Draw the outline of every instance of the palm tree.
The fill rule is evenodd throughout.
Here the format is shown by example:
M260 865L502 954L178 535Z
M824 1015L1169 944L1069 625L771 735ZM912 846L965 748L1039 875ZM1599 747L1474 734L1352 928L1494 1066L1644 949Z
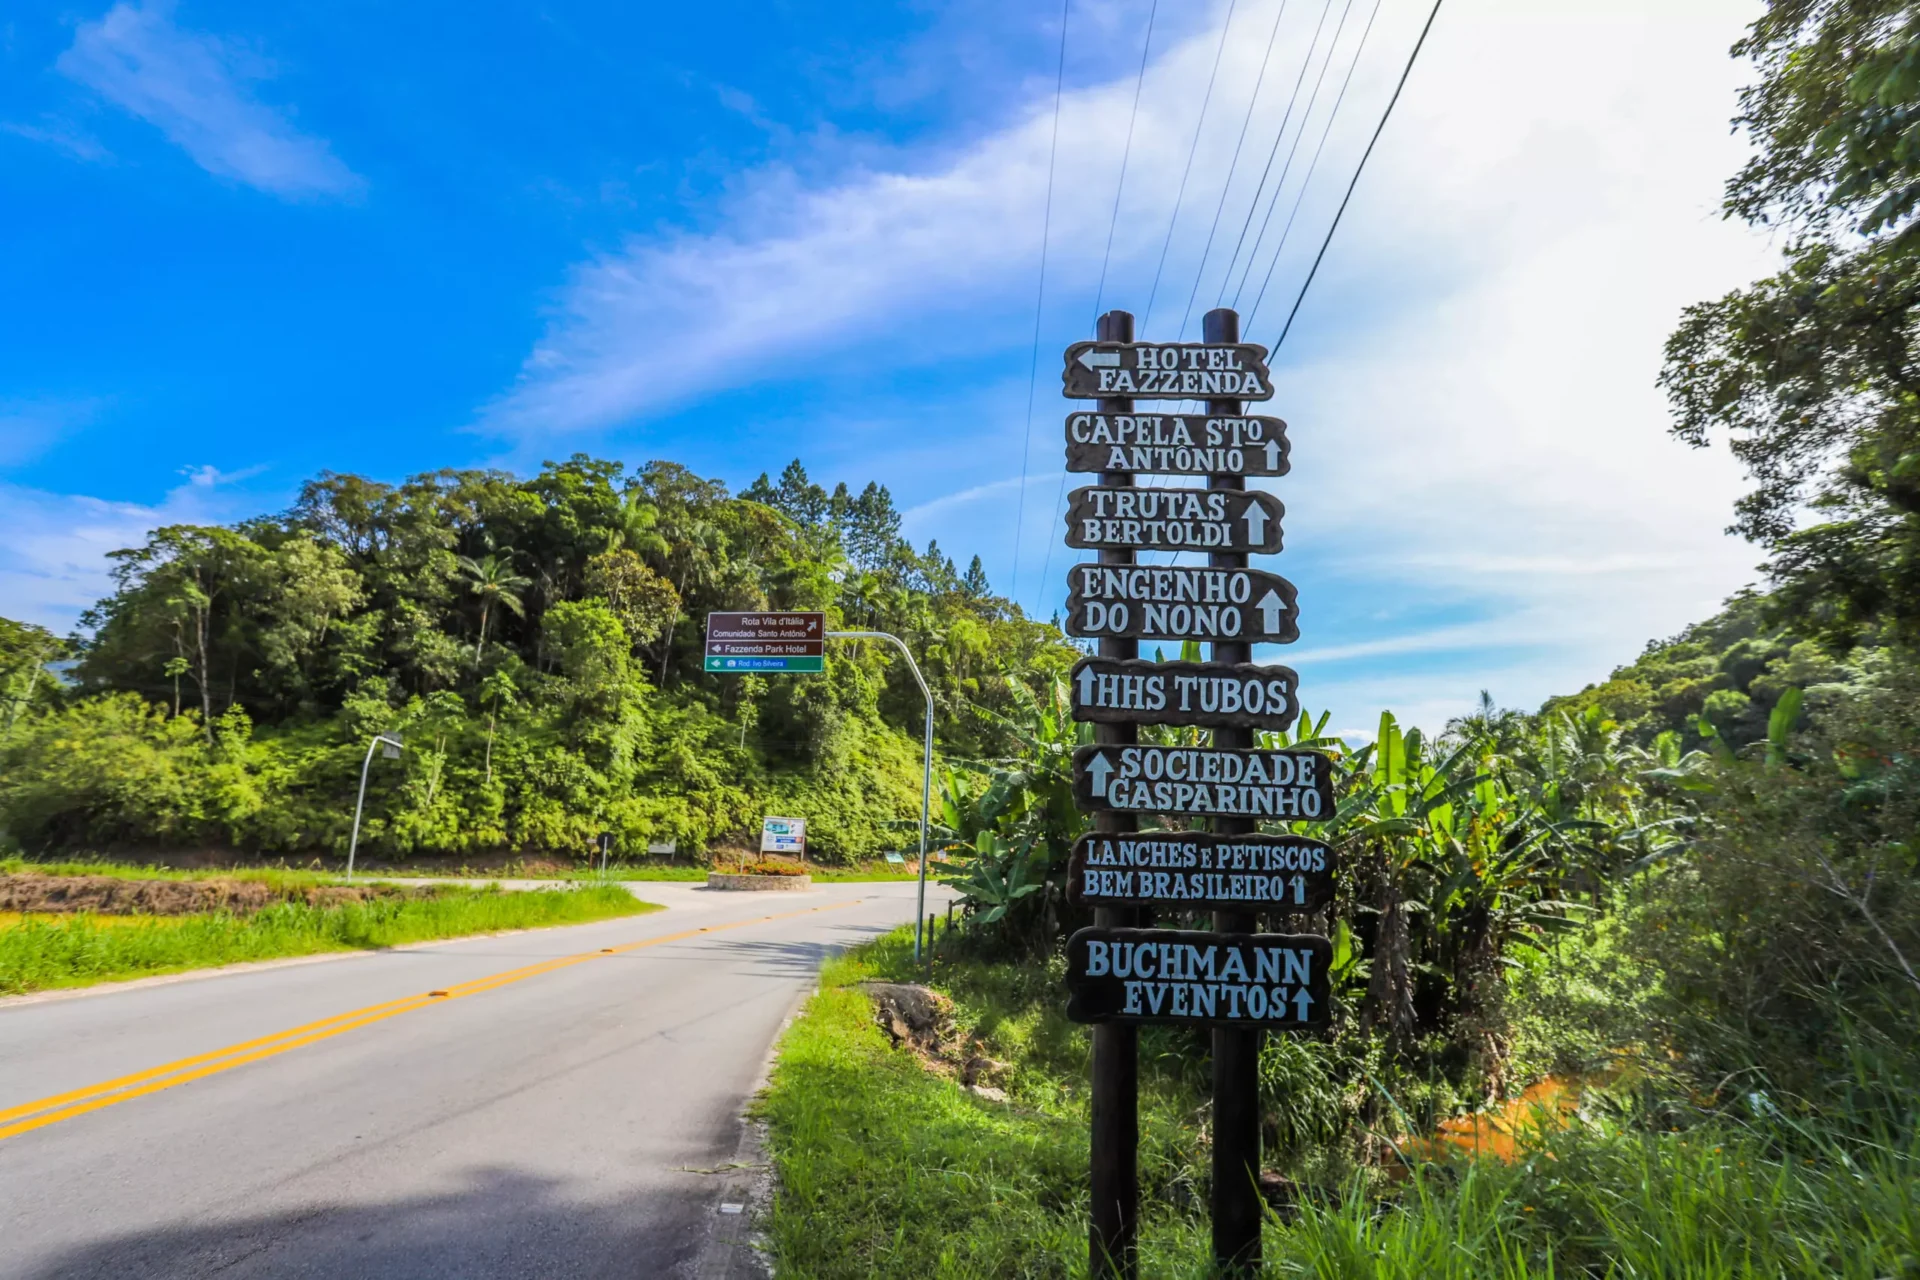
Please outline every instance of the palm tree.
M465 556L457 557L458 571L467 576L469 591L481 599L481 610L475 660L477 668L481 657L492 609L496 603L523 618L524 609L519 593L531 584L531 579L512 570L510 561L511 553L502 556L490 553L477 561Z

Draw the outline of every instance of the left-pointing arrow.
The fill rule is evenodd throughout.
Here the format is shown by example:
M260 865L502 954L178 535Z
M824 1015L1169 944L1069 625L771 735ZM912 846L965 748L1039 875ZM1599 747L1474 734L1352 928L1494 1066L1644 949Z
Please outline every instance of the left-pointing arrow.
M1088 350L1079 355L1078 360L1085 368L1118 368L1121 361L1119 352Z

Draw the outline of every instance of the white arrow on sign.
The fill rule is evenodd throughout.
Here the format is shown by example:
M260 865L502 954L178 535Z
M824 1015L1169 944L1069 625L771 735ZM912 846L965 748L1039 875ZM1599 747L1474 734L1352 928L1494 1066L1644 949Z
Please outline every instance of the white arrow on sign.
M1278 632L1283 606L1276 592L1270 589L1256 605L1262 616L1264 629L1270 633Z
M1243 517L1247 526L1249 542L1256 545L1262 542L1266 517L1263 509L1257 500L1250 497L1249 504Z
M1108 781L1112 768L1103 753L1094 756L1087 767L1087 772L1091 780L1091 795L1098 797L1106 797Z
M1091 669L1082 669L1079 680L1079 687L1080 701L1083 706L1094 706L1093 696L1096 679Z
M1269 439L1265 443L1267 471L1277 471L1280 450L1277 441Z
M1312 998L1309 992L1303 988L1296 992L1294 999L1296 1010L1296 1021L1305 1022L1308 1016L1308 1011L1313 1002Z
M1090 369L1103 368L1117 368L1121 362L1119 352L1088 350L1082 352L1076 359L1085 367Z

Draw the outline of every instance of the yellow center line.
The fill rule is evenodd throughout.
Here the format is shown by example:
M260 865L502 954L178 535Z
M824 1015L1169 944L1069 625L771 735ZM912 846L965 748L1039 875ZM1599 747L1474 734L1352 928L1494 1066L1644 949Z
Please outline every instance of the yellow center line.
M855 900L717 925L703 926L641 941L558 958L348 1012L71 1091L0 1110L0 1140L231 1069L425 1007L488 992L513 983L589 961L696 937L702 934L859 905L864 899Z

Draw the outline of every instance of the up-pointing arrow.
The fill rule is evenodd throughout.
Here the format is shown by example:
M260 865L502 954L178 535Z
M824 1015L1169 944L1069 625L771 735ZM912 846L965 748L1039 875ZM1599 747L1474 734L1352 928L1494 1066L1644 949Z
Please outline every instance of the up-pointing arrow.
M1269 633L1277 633L1280 628L1280 619L1284 608L1275 590L1270 589L1256 605L1262 616L1264 630Z
M1261 505L1257 499L1249 495L1248 502L1243 518L1247 526L1249 542L1257 546L1262 542L1264 535L1264 527L1267 518Z
M1090 668L1082 668L1079 678L1079 699L1082 706L1094 706L1093 695L1096 682L1096 678Z
M1093 756L1087 767L1087 772L1091 780L1091 794L1096 797L1105 797L1107 793L1108 781L1112 768L1102 752Z
M1308 1011L1313 1003L1312 995L1304 988L1300 988L1293 997L1296 1013L1296 1022L1306 1022L1308 1015Z
M1277 441L1270 439L1265 442L1266 458L1266 467L1269 472L1277 470L1280 453L1279 445Z
M1117 368L1121 362L1119 352L1090 350L1081 351L1077 359L1087 369L1105 368Z

